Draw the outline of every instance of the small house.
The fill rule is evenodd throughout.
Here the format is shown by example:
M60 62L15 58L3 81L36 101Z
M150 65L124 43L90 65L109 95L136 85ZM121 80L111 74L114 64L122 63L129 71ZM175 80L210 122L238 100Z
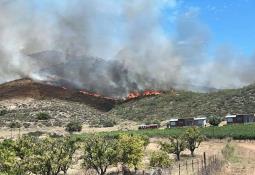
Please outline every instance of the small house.
M171 128L179 126L178 125L178 119L170 119L167 125L167 128Z
M250 123L255 122L255 118L254 114L239 114L235 115L229 115L225 116L225 118L227 122L227 124L236 124L241 123L245 124L246 123Z
M175 119L170 119L167 125L167 128L181 127L192 126L199 126L203 127L206 126L206 119L205 117L201 117L199 118L185 118L179 119L173 118Z
M206 117L196 117L198 118L194 118L194 125L197 126L201 127L205 127L207 122L206 121Z
M180 119L172 118L174 119L170 119L167 125L168 128L181 127L189 126L193 126L194 124L194 118L184 118Z
M141 124L143 125L139 125L138 128L139 130L144 129L154 129L159 128L159 125L157 124L151 124L147 125L145 124Z

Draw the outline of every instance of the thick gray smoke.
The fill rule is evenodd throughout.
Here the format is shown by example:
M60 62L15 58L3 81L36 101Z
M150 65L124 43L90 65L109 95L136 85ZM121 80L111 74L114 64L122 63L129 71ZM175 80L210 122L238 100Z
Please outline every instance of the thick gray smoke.
M175 10L176 0L170 0L159 1L153 0L130 0L124 1L104 0L43 0L0 0L0 83L19 78L29 77L75 88L90 90L106 95L118 97L124 96L130 91L148 89L161 89L177 88L193 90L207 90L211 88L235 88L254 82L255 64L255 56L246 57L236 53L226 46L221 46L212 56L208 56L208 47L210 43L210 30L198 20L199 14L195 9L190 9L184 13L174 16L173 22L169 22L169 30L173 30L173 23L176 29L175 34L170 36L162 26L162 9Z

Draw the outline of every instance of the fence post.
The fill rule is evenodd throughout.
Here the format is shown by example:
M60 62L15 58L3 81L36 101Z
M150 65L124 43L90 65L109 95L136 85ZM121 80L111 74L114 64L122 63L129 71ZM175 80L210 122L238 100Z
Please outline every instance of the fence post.
M204 151L204 157L203 155L204 159L204 167L206 171L206 153Z
M199 174L200 170L199 159L197 162L198 169L198 173L196 174Z
M192 172L194 172L194 163L192 158Z
M178 168L179 166L179 175L180 175L181 171L180 168L181 170L180 162Z
M186 171L188 175L188 164L186 159Z

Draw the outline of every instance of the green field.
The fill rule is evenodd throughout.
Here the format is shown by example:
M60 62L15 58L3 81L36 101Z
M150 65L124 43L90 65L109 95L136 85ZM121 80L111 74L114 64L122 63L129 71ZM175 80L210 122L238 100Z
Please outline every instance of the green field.
M255 124L249 124L245 125L241 124L237 124L239 125L230 125L219 127L212 127L200 128L200 131L209 139L215 138L216 139L221 139L225 138L230 137L234 139L255 139ZM116 137L120 134L124 133L133 134L137 134L144 135L150 137L169 137L175 135L179 135L183 133L188 128L172 128L170 129L158 129L146 130L126 131L121 131L103 132L99 133L101 134L110 137ZM86 137L87 134L77 134L76 137L81 138Z

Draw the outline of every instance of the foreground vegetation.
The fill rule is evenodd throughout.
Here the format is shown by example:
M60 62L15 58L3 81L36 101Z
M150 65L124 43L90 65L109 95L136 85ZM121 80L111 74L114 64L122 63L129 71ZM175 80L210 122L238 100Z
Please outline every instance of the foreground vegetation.
M211 139L222 139L230 137L237 140L246 139L255 139L255 124L245 124L247 125L241 124L237 124L235 125L228 125L220 127L211 127L199 128L200 131L206 138ZM144 136L153 137L168 137L177 136L183 134L186 130L187 128L183 127L185 128L177 128L161 129L141 130L125 131L121 131L103 132L99 134L113 138L119 137L117 136L124 133L132 134L136 134ZM74 137L82 138L86 137L87 134L78 134Z
M52 175L67 174L68 170L73 165L79 160L84 161L82 163L84 170L94 170L97 174L102 175L106 174L109 167L116 167L117 165L121 165L123 173L129 173L131 168L136 172L141 164L144 155L144 151L149 142L148 137L138 135L122 134L115 138L111 138L101 135L91 134L83 140L77 139L70 137L51 137L49 136L41 138L26 135L15 140L7 139L0 142L0 175L24 175L29 174ZM194 149L198 148L200 144L203 140L203 136L197 128L189 128L182 135L174 137L170 137L169 141L160 142L161 150L158 152L154 152L150 157L150 166L160 168L169 168L174 160L170 158L170 154L175 154L178 161L180 160L180 153L187 148L191 151L191 155L193 156Z

